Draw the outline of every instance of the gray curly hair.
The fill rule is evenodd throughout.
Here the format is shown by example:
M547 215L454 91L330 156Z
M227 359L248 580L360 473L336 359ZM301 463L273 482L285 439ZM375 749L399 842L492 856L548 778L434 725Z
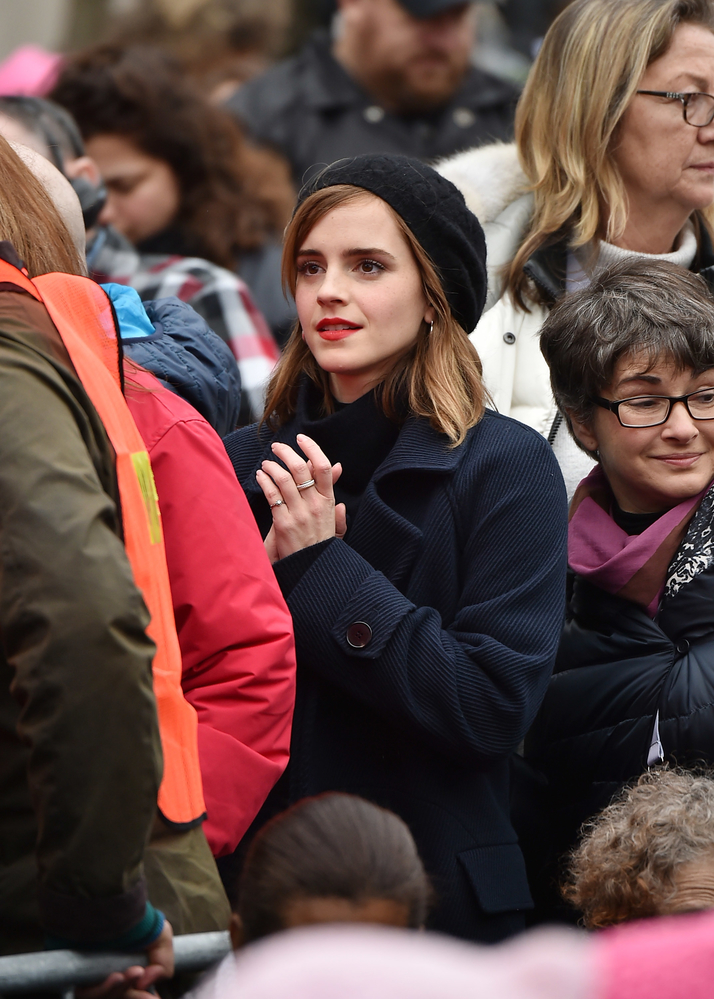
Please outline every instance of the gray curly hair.
M584 925L590 930L630 920L676 911L676 873L683 865L714 856L714 775L705 772L695 773L679 769L658 769L641 775L635 785L625 788L613 802L583 827L580 843L570 855L568 871L562 890L563 897L582 913Z

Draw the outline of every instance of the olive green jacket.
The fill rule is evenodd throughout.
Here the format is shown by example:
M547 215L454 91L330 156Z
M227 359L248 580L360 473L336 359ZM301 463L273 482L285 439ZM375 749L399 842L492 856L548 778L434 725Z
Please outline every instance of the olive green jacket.
M162 761L151 674L154 645L144 632L149 616L133 578L121 539L113 452L103 427L77 376L43 305L5 284L0 289L0 953L41 947L44 933L89 944L121 936L143 919L147 896L142 857L154 822Z

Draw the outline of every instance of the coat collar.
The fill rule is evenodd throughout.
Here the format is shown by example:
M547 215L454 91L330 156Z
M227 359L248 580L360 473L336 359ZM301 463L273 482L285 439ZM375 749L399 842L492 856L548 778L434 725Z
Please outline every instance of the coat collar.
M561 230L552 240L536 250L524 265L524 271L536 284L545 295L549 305L554 304L566 292L568 242L567 233ZM696 259L692 269L703 277L711 287L714 287L714 247L707 228L700 219L695 219L695 226L697 230L698 250Z
M426 418L410 417L405 422L394 446L369 482L347 540L350 546L376 570L381 572L397 586L406 584L423 537L422 514L426 514L430 492L443 486L444 478L454 473L464 455L464 446L450 448L447 438L433 429ZM243 486L262 531L267 534L270 518L254 474L250 474ZM267 440L255 468L259 467L262 460L270 455L270 444L276 440L295 445L295 436L299 429L292 420ZM414 474L419 477L419 488L415 489Z
M702 222L699 222L698 231L698 241L699 245L697 258L695 264L696 269L708 284L710 289L714 289L714 248L711 237L707 228Z
M425 418L409 417L404 423L394 446L374 474L372 481L376 483L396 473L419 471L441 474L452 474L462 458L462 447L451 448L446 437L435 430ZM243 485L247 496L259 496L262 492L256 482L254 474L266 458L272 457L271 446L272 442L283 442L295 447L295 438L300 429L292 420L270 435L261 435L262 446L259 457L254 466L252 475Z
M425 531L431 493L443 488L444 479L453 473L463 456L463 448L449 448L446 437L434 430L425 418L411 417L405 422L394 446L385 460L375 473L366 490L348 539L351 546L375 569L381 572L397 587L405 589Z
M308 70L304 80L303 98L306 105L316 110L334 110L352 106L360 108L375 104L375 99L354 80L334 57L328 32L317 30L310 38L303 49L302 57ZM462 85L440 110L454 106L471 108L480 110L502 105L507 100L516 98L517 94L511 86L472 67L467 74Z
M373 481L380 481L389 475L398 472L419 470L429 472L449 474L455 469L461 459L461 449L451 448L445 435L436 431L425 418L409 417L405 422L394 446L385 460L375 473Z
M549 305L553 304L566 292L568 241L565 233L561 232L552 240L539 248L533 253L524 266L523 270L535 283L545 295Z

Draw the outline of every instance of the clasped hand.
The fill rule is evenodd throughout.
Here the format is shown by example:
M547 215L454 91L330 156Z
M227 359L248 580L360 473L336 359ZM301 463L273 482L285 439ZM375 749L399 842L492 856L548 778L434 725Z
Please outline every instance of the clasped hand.
M277 461L265 460L256 474L257 481L271 507L273 525L264 543L272 563L304 548L336 536L343 537L346 532L346 512L344 503L335 505L334 486L343 471L339 462L333 466L317 444L309 437L299 434L297 441L307 460L287 444L276 442L272 445L273 452L288 468L284 468Z

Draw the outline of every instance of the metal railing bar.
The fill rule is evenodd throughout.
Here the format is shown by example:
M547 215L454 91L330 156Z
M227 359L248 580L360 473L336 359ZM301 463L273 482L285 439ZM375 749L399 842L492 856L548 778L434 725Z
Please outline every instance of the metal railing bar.
M113 971L121 971L133 965L145 966L147 962L146 954L94 953L90 954L67 950L29 953L0 957L0 995L19 994L36 990L63 991L78 986L97 983ZM222 959L230 951L230 939L227 931L181 935L174 938L175 971L201 970Z

